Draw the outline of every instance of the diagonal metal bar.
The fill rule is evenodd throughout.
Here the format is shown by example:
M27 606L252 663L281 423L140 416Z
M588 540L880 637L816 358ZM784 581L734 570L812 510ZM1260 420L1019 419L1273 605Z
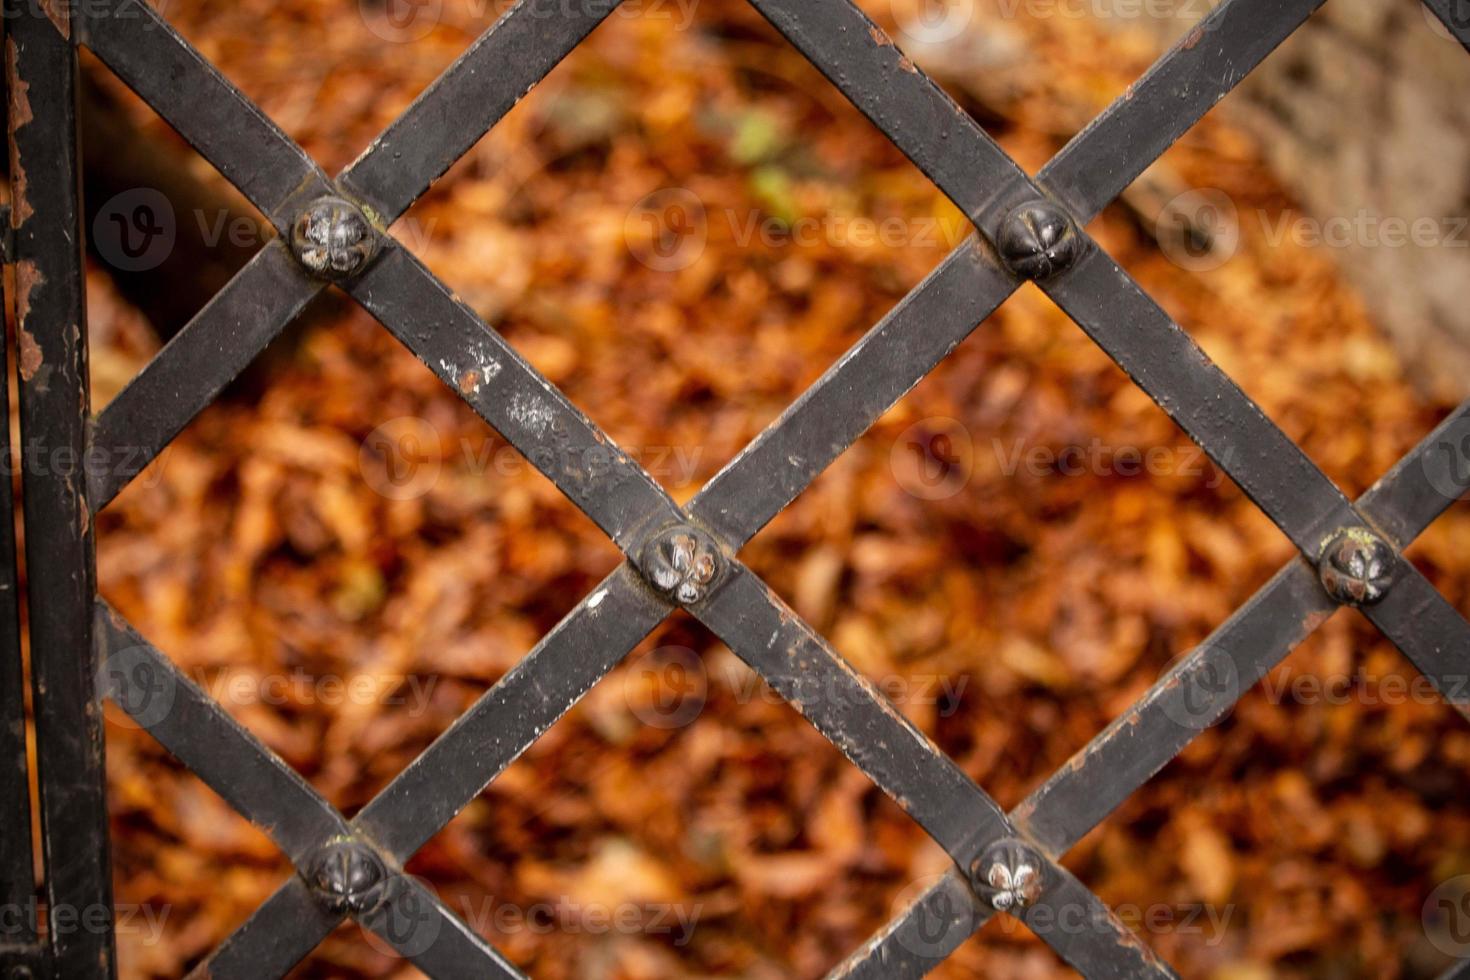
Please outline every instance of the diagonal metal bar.
M1470 0L1424 0L1425 4L1446 28L1466 49L1470 52Z
M283 977L308 953L340 923L342 917L324 908L300 876L293 873L252 915L188 974L189 980L258 980L271 977ZM302 936L313 935L317 938L303 948Z
M1018 282L999 268L977 237L959 245L944 262L699 493L689 507L690 513L736 548L742 546L1002 303L1017 288ZM1227 0L1200 25L1204 37L1236 43L1242 34L1253 38L1245 56L1233 59L1214 48L1184 39L1162 58L1144 78L1073 139L1041 172L1039 180L1070 200L1081 224L1088 221L1117 196L1163 147L1133 140L1145 120L1166 117L1179 133L1191 126L1253 67L1262 51L1278 45L1321 0ZM795 22L799 5L764 2L756 7L778 25ZM1126 160L1088 171L1080 161L1117 155L1118 145L1131 148ZM1197 72L1208 84L1192 83Z
M1052 864L1050 872L1054 877L1036 904L1024 910L1020 917L1024 923L1066 961L1090 980L1130 980L1147 977L1179 979L1177 973L1154 952L1092 892L1081 881L1060 865Z
M96 605L95 630L108 696L236 811L266 832L298 868L306 867L317 850L327 841L352 834L352 826L293 769L270 751L100 598ZM359 918L363 924L432 976L523 976L419 882L391 870L381 905ZM294 876L212 957L206 967L212 977L283 975L340 922L342 915L324 911L299 877Z
M693 518L712 530L733 549L738 550L939 363L1008 297L1016 285L985 256L984 247L974 236L959 247L776 420L703 487L687 508Z
M1470 959L1465 959L1460 961L1448 968L1439 976L1439 980L1465 980L1470 977Z
M1060 855L1070 848L1203 731L1223 718L1237 700L1339 609L1321 587L1315 568L1299 557L1290 562L1191 653L1179 661L1141 698L1016 808L1016 818L1049 854Z
M943 90L929 79L868 16L847 0L813 4L792 0L750 0L751 4L927 175L978 226L985 231L1012 207L1033 196L1028 177ZM1215 10L1169 52L1142 79L1066 147L1043 174L1084 224L1300 24L1323 0L1231 0Z
M390 894L379 908L359 919L362 926L371 930L428 976L440 980L481 980L488 978L524 980L528 978L446 906L423 882L400 874L390 882Z
M726 581L706 603L690 608L692 612L931 835L961 867L968 868L986 844L1015 833L1000 807L919 729L868 678L859 672L803 621L755 575L735 562Z
M918 980L936 967L976 931L993 913L973 892L955 869L950 869L920 893L877 933L828 974L829 980Z
M1016 833L1000 807L886 697L748 570L737 563L710 599L689 609L932 836L962 868L969 869L987 846ZM1023 919L1066 960L1092 976L1110 978L1175 976L1100 900L1060 866L1052 864L1045 870L1050 882L1038 903L1026 910Z
M1400 558L1396 582L1380 603L1363 609L1364 614L1436 687L1444 698L1470 721L1470 624L1407 559Z
M1309 563L1300 557L1293 560L1197 648L1173 667L1134 705L1096 737L1012 812L1012 818L1048 855L1059 857L1174 758L1201 732L1218 721L1243 694L1336 611ZM957 901L966 887L957 873L951 872L915 897L915 901L833 973L841 977L921 976L949 955L988 918L989 910L978 904ZM1404 548L1458 497L1444 475L1459 470L1441 451L1449 446L1463 463L1470 463L1470 444L1462 439L1470 427L1470 404L1467 400L1358 500L1358 508L1389 533L1394 546Z
M626 562L611 574L526 656L353 818L352 827L400 865L416 852L614 667L667 615L670 607L653 597ZM273 961L293 965L309 953L340 920L304 917L299 927L283 928L303 900L296 878L284 885L218 948L209 961L212 977L231 965L248 966L259 936L271 936Z
M1326 541L1340 529L1374 526L1236 385L1208 359L1189 336L1103 251L1093 248L1071 270L1041 287L1171 416L1291 539L1309 560L1317 560ZM1397 558L1396 582L1382 602L1363 612L1430 679L1453 706L1470 718L1470 625L1406 559Z
M243 269L101 413L93 435L94 458L103 461L102 469L89 475L93 510L100 510L178 434L326 285L308 278L277 242ZM569 6L550 18L538 0L520 0L462 56L343 175L344 184L368 202L376 202L376 218L386 228L454 161L451 151L468 149L618 4L616 0ZM305 154L147 5L127 0L107 0L83 31L96 53L285 232L292 218L287 209L332 188ZM263 141L269 165L258 175L249 142L219 131L232 129ZM196 112L198 92L211 94L211 113ZM169 73L148 70L154 56L171 69ZM533 32L542 47L528 53L526 39Z
M134 630L104 599L96 602L95 634L108 696L154 738L239 813L266 832L296 866L302 866L321 841L349 832L348 823L289 765L263 745L165 655Z
M629 564L623 563L560 622L537 646L396 778L355 817L354 825L398 860L405 860L421 847L618 663L668 614L670 607L651 596Z
M621 4L622 0L597 0L549 5L542 0L521 0L486 32L340 175L339 184L383 215L400 215Z
M1242 487L1303 550L1320 548L1322 528L1348 525L1347 501L1313 465L1141 290L1079 229L1087 252L1074 267L1043 287ZM813 5L794 0L750 0L754 5L965 212L993 242L1004 215L1015 205L1045 196L1009 157L940 87L916 68L866 15L848 0ZM1144 121L1137 116L1114 114L1107 141L1123 145L1130 132ZM1079 152L1063 150L1055 167L1065 178ZM1150 88L1166 93L1167 81Z
M683 519L669 495L565 397L404 248L391 242L385 255L359 279L348 286L349 293L444 382L517 449L626 552L636 547L639 537L653 522L674 523Z
M1082 254L1074 265L1040 286L1242 489L1310 559L1316 560L1326 540L1336 531L1368 524L1324 474L1123 270L1078 227ZM1013 204L1046 196L941 89L919 71L851 0L839 0L814 7L791 0L751 0L831 81L957 202L993 242L1003 215ZM1450 651L1470 645L1470 627L1407 562L1399 562L1402 581L1387 607L1370 614L1458 707L1468 704L1464 683L1456 680L1456 659ZM1005 184L979 197L962 179L957 154L970 160L984 174ZM1193 46L1216 43L1200 33Z
M1320 7L1324 0L1232 0L1217 7L1072 141L1040 173L1037 179L1084 224L1102 210Z
M292 219L283 206L306 191L326 192L330 186L325 174L288 136L164 20L151 6L131 0L103 0L79 6L78 38L226 178L285 235Z
M1326 538L1338 529L1362 523L1352 513L1348 501L1320 470L1137 284L1102 250L1092 246L1069 271L1041 285L1044 291L1214 460L1302 551L1315 560Z
M94 512L100 511L138 474L325 288L323 284L308 277L280 240L274 240L259 252L141 371L104 409L94 422L88 470L89 503Z
M980 227L985 228L988 215L1001 214L1025 198L1027 174L998 148L988 153L975 153L975 146L986 139L974 120L935 85L866 14L847 1L810 3L806 0L750 0L753 6L890 139L942 191Z
M724 533L727 538L736 544L741 543L770 517L761 514L758 508L751 508L743 514L734 513L734 508L705 505L701 510L701 502L705 500L717 501L719 489L725 487L735 487L741 480L731 480L731 474L754 471L760 467L752 466L752 454L748 452L738 461L721 474L691 507L691 512ZM996 293L1001 293L1005 286L1005 279L988 264L978 259L978 252L973 245L968 253L962 249L933 277L928 285L932 285L936 281L943 281L946 270L965 271L977 273L990 273L989 276L976 275L971 279L983 281L988 278ZM870 340L898 333L897 327L907 322L922 322L929 318L926 314L931 311L922 308L914 309L918 304L912 300L937 294L939 289L921 289L911 296L906 308L902 307L870 335ZM797 427L784 424L791 417L802 414L815 418L830 417L824 412L811 410L818 408L814 399L803 399L809 407L805 413L796 408L767 433L794 433ZM812 477L813 473L804 473L796 479L790 481L785 492L772 495L772 503L768 513L773 514ZM900 376L887 384L893 392L889 401L894 400L912 385L928 367L924 367L912 380ZM830 375L840 374L845 367L859 361L863 350L877 351L881 344L869 345L865 342L844 360ZM933 361L937 362L969 329L965 329L963 333L942 340ZM450 369L446 367L440 373L446 382L459 387L458 373L469 366L464 365L456 368L454 374L446 376ZM765 450L766 456L777 447L777 439L756 444ZM946 307L964 309L964 303L933 303L935 308ZM948 281L958 288L962 277L952 272L953 278ZM885 358L886 363L907 362L911 358ZM1106 131L1106 127L1090 129L1093 138ZM978 311L972 322L979 322L989 310ZM824 390L833 391L833 387L819 386L813 390L819 394ZM862 415L871 414L874 418L887 405L880 405L877 413L870 410ZM861 423L853 438L869 425L870 421ZM396 318L386 315L381 318L390 323L397 322ZM818 457L818 470L827 463ZM787 456L799 455L790 452L781 454ZM1128 113L1122 112L1121 118L1126 119ZM852 417L846 413L838 413L845 417ZM431 825L437 821L426 821ZM475 787L476 792L482 787ZM457 355L463 351L455 351Z

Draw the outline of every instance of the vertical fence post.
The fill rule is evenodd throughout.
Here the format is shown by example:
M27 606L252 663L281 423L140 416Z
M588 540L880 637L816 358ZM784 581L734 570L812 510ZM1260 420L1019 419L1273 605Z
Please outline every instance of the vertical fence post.
M30 945L37 940L29 912L35 896L24 692L24 675L20 641L12 470L7 466L0 469L0 907L8 912L0 923L0 945ZM10 359L5 344L0 341L0 459L11 461L8 377ZM0 209L0 228L9 229L9 209Z
M96 590L93 539L84 472L90 412L77 125L77 57L72 44L69 4L6 0L12 205L16 267L16 309L28 601L49 949L58 978L113 977L115 965L102 717L91 623Z
M20 642L12 469L0 468L0 907L10 913L0 923L0 945L11 947L34 945L36 936L30 912L36 895L32 849L29 772L27 753L23 663ZM6 342L0 342L0 459L11 460L9 389L9 354ZM8 244L11 215L8 207L0 209L0 232ZM5 264L11 261L10 248L4 248Z

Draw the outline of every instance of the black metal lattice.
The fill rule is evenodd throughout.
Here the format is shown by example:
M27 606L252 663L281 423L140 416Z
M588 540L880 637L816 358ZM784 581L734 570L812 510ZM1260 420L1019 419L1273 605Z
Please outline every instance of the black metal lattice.
M114 975L111 929L55 929L58 909L112 909L99 697L108 695L231 805L270 835L298 870L195 971L200 977L282 976L350 914L433 977L522 975L401 866L672 611L682 606L712 630L928 832L956 865L833 974L877 978L922 976L1000 909L1016 916L1089 978L1174 975L1058 859L1343 604L1357 605L1464 714L1470 710L1460 678L1470 663L1470 627L1401 553L1465 488L1454 481L1470 451L1470 402L1463 405L1363 497L1351 503L1082 228L1315 10L1323 0L1227 0L1031 179L850 0L749 0L963 210L978 230L683 508L385 230L618 4L616 0L516 4L334 181L142 1L6 0L13 232L22 424L28 448L69 451L86 465L25 470L24 497L48 930L0 936L0 959L13 977ZM91 519L330 282L348 292L612 538L627 559L354 819L348 821L96 596ZM1173 418L1287 535L1302 554L1009 815L737 559L741 547L1028 279L1034 281ZM78 45L93 51L267 216L278 233L96 419L88 407L75 106ZM0 752L23 763L4 770L0 899L22 903L32 888L23 744L10 723L23 717L13 577L0 592L3 641ZM1466 0L1426 0L1441 21L1470 48Z

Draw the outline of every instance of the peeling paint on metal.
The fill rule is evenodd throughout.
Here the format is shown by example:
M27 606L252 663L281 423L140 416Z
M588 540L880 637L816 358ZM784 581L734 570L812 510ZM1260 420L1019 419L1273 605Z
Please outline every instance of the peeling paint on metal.
M8 38L6 42L6 67L9 92L9 130L12 136L35 118L29 100L29 83L21 78L18 68L18 50L13 39ZM28 185L25 171L20 160L16 143L13 138L10 142L10 154L12 201L12 227L19 228L35 213L28 199Z
M47 17L63 37L70 40L71 36L70 9L69 0L40 0L40 5Z
M518 393L513 399L509 411L511 418L523 428L535 435L543 436L553 421L554 414L550 406L533 396Z

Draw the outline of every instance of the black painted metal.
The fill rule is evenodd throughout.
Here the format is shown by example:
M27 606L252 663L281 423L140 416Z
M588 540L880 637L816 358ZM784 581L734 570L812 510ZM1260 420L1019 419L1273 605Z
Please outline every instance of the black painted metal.
M1363 611L1464 712L1470 626L1399 553L1452 502L1442 471L1470 457L1470 402L1353 505L1081 228L1301 23L1322 0L1227 0L1034 178L1027 175L849 0L750 1L974 220L980 235L970 238L683 509L568 400L383 230L612 10L617 0L548 6L528 0L511 9L334 182L146 4L98 0L69 19L65 5L6 0L10 58L13 214L5 258L17 264L22 421L28 445L92 452L87 471L27 473L25 502L46 890L51 904L111 907L99 699L105 693L242 814L266 830L298 870L195 971L209 977L282 976L349 915L432 976L522 976L402 865L680 604L706 624L927 831L956 865L834 975L891 978L923 975L997 911L1010 911L1089 978L1174 975L1058 859L1338 608L1316 569L1326 542L1381 541L1383 597ZM603 529L628 559L354 819L348 821L95 595L90 520L332 280L347 291ZM740 548L1005 300L1024 278L1032 278L1221 465L1303 553L1010 815L737 559ZM283 237L267 245L96 420L89 423L73 100L77 44L87 45L265 213ZM111 929L0 937L0 964L68 978L113 974ZM21 711L11 539L0 531L0 697L8 734ZM0 883L13 900L31 890L26 806L0 811ZM328 223L356 222L358 250L331 257L288 245L299 215L327 197L303 235L319 243ZM1427 0L1454 34L1467 40L1461 0ZM13 734L0 743L0 759L25 758ZM12 766L0 791L26 800Z

